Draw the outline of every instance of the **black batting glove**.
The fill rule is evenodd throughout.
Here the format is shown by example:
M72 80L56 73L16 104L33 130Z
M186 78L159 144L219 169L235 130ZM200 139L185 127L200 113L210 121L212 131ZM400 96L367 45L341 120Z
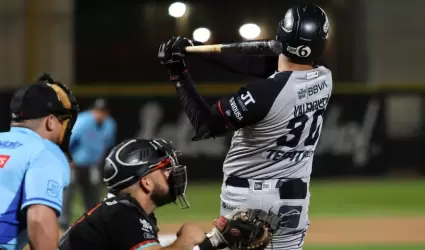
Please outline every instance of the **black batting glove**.
M184 58L186 57L186 53L184 49L185 47L194 45L193 41L183 37L173 37L160 45L158 53L158 58L161 64L164 64L167 68L171 80L178 80L181 74L187 70L186 64Z

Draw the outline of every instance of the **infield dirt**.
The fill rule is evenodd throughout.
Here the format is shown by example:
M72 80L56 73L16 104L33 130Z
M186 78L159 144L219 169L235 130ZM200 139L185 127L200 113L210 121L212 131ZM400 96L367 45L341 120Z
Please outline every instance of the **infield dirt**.
M425 243L425 217L364 217L336 218L317 218L311 219L311 225L307 233L306 240L306 244L353 244L408 243ZM160 234L175 234L182 224L169 224L163 223L159 224ZM207 231L211 230L212 221L204 221L202 222L194 222Z
M311 219L311 225L308 230L305 243L317 245L349 245L376 244L425 243L425 217L352 217L348 218L338 217L330 218L315 218ZM182 224L173 224L161 223L158 225L160 230L159 235L175 235ZM212 221L204 221L202 222L193 222L200 226L205 232L210 231L212 225ZM27 246L24 250L30 250Z

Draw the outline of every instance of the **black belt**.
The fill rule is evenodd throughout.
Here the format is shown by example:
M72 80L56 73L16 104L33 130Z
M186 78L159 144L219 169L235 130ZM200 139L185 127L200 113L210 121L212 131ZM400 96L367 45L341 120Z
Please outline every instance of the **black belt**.
M249 188L249 183L248 179L236 177L231 176L226 179L225 184L230 186L237 187L245 188Z
M305 199L307 195L307 184L300 179L292 179L283 181L283 180L278 181L275 188L279 188L280 199ZM249 188L250 187L248 179L244 178L230 176L225 180L225 184L229 186L245 188ZM261 179L257 181L262 181Z

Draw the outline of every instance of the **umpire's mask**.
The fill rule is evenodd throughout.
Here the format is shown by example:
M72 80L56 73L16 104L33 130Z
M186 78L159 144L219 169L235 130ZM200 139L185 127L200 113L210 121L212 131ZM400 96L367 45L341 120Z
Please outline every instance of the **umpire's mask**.
M58 119L60 119L62 123L62 131L59 138L58 143L60 147L65 153L70 161L72 160L71 153L70 155L69 148L70 140L72 132L73 127L75 124L78 114L78 106L75 99L70 90L60 83L54 83L50 85L55 91L64 107L63 112L57 114Z

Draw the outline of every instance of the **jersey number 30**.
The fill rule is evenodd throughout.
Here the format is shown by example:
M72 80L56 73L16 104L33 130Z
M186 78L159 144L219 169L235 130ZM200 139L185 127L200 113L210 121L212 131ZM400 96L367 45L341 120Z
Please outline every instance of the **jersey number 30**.
M290 135L283 135L277 139L277 146L284 146L294 148L299 144L301 137L302 133L309 118L305 113L303 115L296 117L289 121L287 128L292 130L288 133L293 136L289 139ZM304 143L305 146L314 145L319 137L320 129L321 124L318 125L318 119L319 115L323 120L324 109L320 109L315 111L313 115L313 121L309 130L309 134Z

